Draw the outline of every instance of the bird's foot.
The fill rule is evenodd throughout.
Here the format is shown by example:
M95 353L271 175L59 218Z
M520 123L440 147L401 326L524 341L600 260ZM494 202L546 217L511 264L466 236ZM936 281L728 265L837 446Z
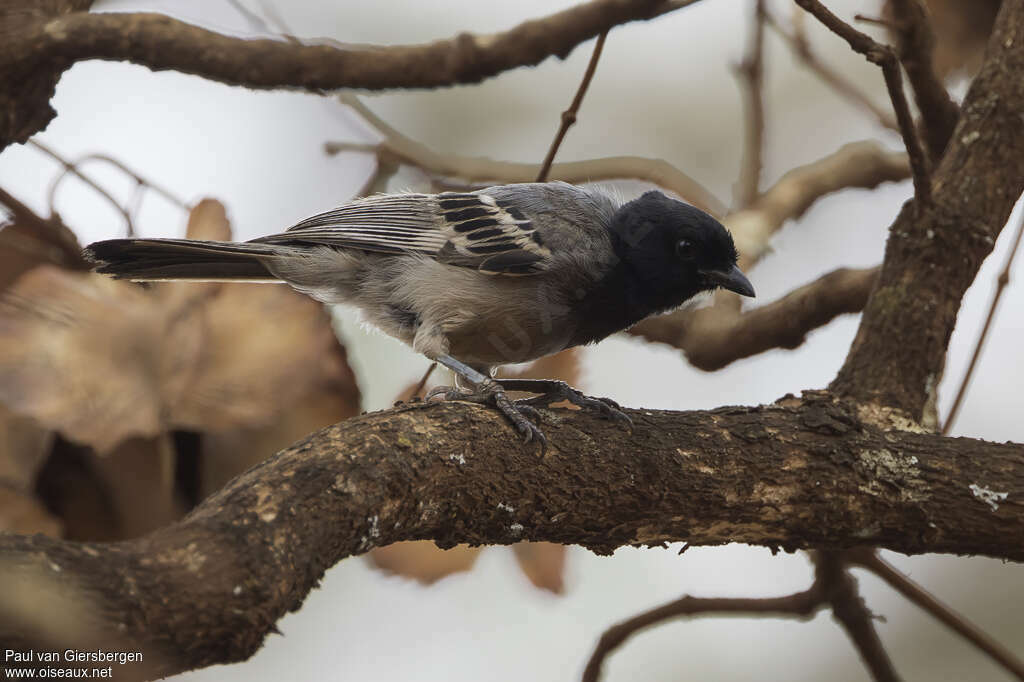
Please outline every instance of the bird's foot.
M523 391L541 394L534 397L514 401L518 408L541 406L547 406L554 402L567 401L583 409L593 409L605 418L622 423L632 430L634 421L623 412L619 404L609 398L589 397L560 380L495 379L507 391Z
M431 390L426 396L427 400L439 397L444 400L456 400L488 405L495 407L512 423L523 437L524 444L535 440L540 446L542 456L546 450L547 439L535 423L540 421L540 414L534 406L518 401L514 402L508 398L503 387L497 381L489 379L477 386L477 391L471 392L454 387L438 387Z

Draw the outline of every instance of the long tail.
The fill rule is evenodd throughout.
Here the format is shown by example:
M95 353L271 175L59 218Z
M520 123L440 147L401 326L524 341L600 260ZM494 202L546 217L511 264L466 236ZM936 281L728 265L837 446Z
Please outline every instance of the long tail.
M119 279L146 280L225 280L278 281L277 277L266 267L266 261L280 255L287 247L263 244L172 239L114 239L90 244L84 251L86 258L97 264L96 271L114 276Z

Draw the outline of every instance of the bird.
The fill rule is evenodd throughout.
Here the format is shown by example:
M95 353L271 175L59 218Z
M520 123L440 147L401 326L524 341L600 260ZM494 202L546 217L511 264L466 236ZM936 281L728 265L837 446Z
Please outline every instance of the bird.
M538 441L543 453L547 444L536 407L563 400L632 426L630 418L609 398L592 398L558 380L503 379L492 376L498 366L529 361L569 348L595 343L648 317L674 309L701 293L720 288L754 298L754 286L737 266L738 254L730 232L710 214L654 189L628 202L600 187L582 187L562 182L503 184L467 192L374 194L305 219L285 231L242 242L141 238L114 239L91 243L83 252L97 272L135 281L281 281L319 301L355 305L367 322L455 373L455 386L432 391L430 396L486 403L498 409L527 441ZM534 397L511 401L509 391L536 393Z

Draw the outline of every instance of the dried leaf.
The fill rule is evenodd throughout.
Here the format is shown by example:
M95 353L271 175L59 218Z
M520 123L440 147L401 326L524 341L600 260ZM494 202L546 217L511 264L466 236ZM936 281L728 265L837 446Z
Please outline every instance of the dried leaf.
M564 590L564 573L566 550L564 545L542 542L521 542L512 547L515 556L522 571L535 587L548 590L556 594L562 594Z
M413 541L396 543L388 546L374 549L367 556L371 563L380 570L416 580L424 584L431 584L444 577L457 572L469 571L474 564L481 548L458 545L450 549L442 550L430 541Z
M354 375L347 362L344 348L335 343L335 350L321 355L322 370L319 383L304 395L300 396L277 418L267 425L204 434L201 439L200 482L200 496L204 497L220 488L230 479L279 450L290 445L309 433L360 413L360 395Z
M358 407L358 391L323 306L283 286L243 284L162 283L145 287L89 273L74 273L43 265L24 274L0 299L0 403L104 454L131 437L155 438L175 427L203 432L274 427L274 423L310 394L328 389L347 401L338 419ZM191 212L189 230L194 237L231 237L222 204L205 199Z
M74 441L89 444L104 453L131 436L154 437L162 431L173 404L186 392L202 340L202 329L197 320L198 306L180 300L169 311L159 292L90 273L77 273L46 265L34 268L19 279L0 301L0 401L19 414L32 416L46 426L61 431Z
M229 241L232 237L231 228L226 214L226 210L223 204L215 199L205 198L196 204L190 212L186 230L186 235L188 239Z
M25 492L33 490L37 473L48 455L54 439L54 434L41 426L34 420L13 414L4 405L0 403L0 485Z
M10 532L26 534L40 533L54 537L60 537L62 529L62 523L47 511L43 505L37 501L28 493L0 486L0 532Z
M57 219L51 219L46 221L40 220L40 225L29 225L15 221L0 224L0 293L19 277L37 265L48 264L70 268L81 269L83 264L79 254L81 250L72 232Z
M90 461L99 489L104 492L116 520L115 535L119 540L137 537L180 518L187 509L175 491L175 450L169 434L162 434L155 438L132 438L124 441L104 457L91 456Z

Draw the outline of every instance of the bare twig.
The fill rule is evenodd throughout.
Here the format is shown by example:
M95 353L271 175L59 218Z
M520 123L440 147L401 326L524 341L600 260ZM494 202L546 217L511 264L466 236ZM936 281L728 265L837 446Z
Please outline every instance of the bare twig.
M930 167L922 143L918 136L903 88L899 61L893 49L876 41L866 34L857 30L831 12L817 0L795 0L798 5L816 17L823 25L846 41L854 51L864 55L867 59L881 67L894 109L901 134L909 155L917 200L922 203L930 203Z
M870 112L882 126L892 130L899 130L895 117L888 111L879 106L866 94L862 92L839 72L820 60L812 50L801 23L797 23L792 32L785 30L770 12L766 14L767 23L791 48L804 65L819 77L838 94L855 105Z
M888 5L893 15L899 58L906 72L921 118L920 126L923 138L927 145L933 165L941 156L953 132L959 117L959 107L952 99L933 67L933 55L935 44L935 37L928 18L928 11L922 0L892 0Z
M948 434L955 422L971 381L975 369L982 352L990 328L995 318L999 302L1004 291L1009 283L1012 266L1015 256L1024 235L1024 216L1019 223L1015 234L1004 266L997 278L997 285L984 323L978 337L966 372L962 380L949 413L942 427L942 435Z
M69 161L48 146L33 138L27 142L55 160L63 166L63 172L55 178L50 187L48 194L48 203L51 213L55 213L55 202L57 190L62 181L69 173L76 176L114 207L116 211L122 215L126 224L126 232L128 236L133 236L135 232L131 213L109 192L90 177L78 169L75 164Z
M545 182L556 154L569 128L575 123L578 112L596 69L607 35L607 31L603 31L597 38L591 57L580 84L569 108L562 113L560 126L550 146L536 178L536 182Z
M752 203L759 194L763 163L764 109L763 89L764 55L764 28L766 20L765 0L755 0L754 23L747 53L738 68L746 97L745 115L745 141L739 179L736 186L735 199L736 206L745 207Z
M142 175L117 159L108 155L99 153L91 153L75 159L72 164L78 168L88 162L99 161L112 165L134 180L138 186L151 191L159 195L182 210L187 211L191 209L191 205L165 187Z
M506 162L483 158L440 153L402 134L374 113L354 95L347 93L338 97L342 102L351 108L369 125L378 131L384 139L376 145L345 143L326 143L325 150L329 155L345 151L359 151L377 154L378 161L387 162L397 161L417 167L429 174L443 178L458 178L456 185L480 185L535 181L538 171L538 164ZM664 160L630 156L621 156L552 164L548 178L573 183L628 178L645 180L676 193L695 205L717 216L723 216L727 209L724 203L699 183Z
M1024 680L1024 662L955 610L940 601L928 591L883 559L873 550L854 550L846 554L852 564L865 568L884 580L888 585L912 602L929 613L986 654L1019 680Z
M843 553L829 551L812 554L816 567L816 581L822 584L835 618L847 633L876 682L898 682L899 678L879 638L872 622L872 616L859 593L856 579L849 574Z
M602 635L589 660L582 676L582 682L597 682L605 659L627 639L641 630L668 620L686 617L709 615L738 615L746 617L760 616L769 617L792 617L805 620L825 604L823 591L820 585L816 584L808 590L781 597L757 598L706 598L687 596L630 618L607 629Z
M437 367L437 362L432 362L427 369L420 380L414 388L411 397L420 397L430 377Z

